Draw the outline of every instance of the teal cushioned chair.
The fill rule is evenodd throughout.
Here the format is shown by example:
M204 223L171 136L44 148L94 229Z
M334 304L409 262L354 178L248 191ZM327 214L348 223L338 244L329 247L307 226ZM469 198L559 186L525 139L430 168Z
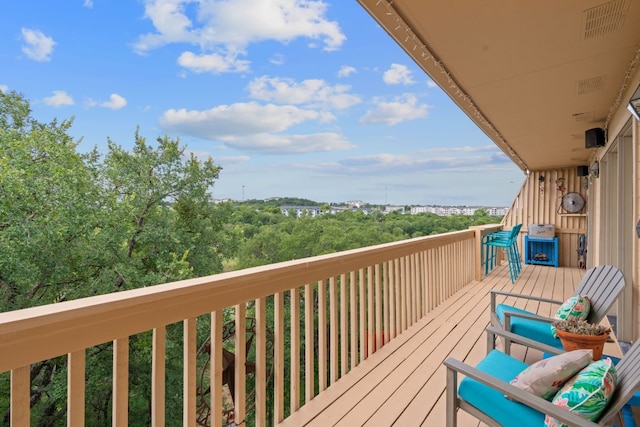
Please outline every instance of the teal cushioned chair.
M508 304L497 304L498 297L505 298L509 297L553 304L560 306L564 302L550 299L496 290L491 290L491 325L562 350L561 340L552 336L550 326L554 319L541 316ZM624 288L625 282L622 272L615 267L608 265L594 267L587 270L576 290L574 295L587 296L592 304L587 320L592 323L599 323L606 315ZM510 354L510 342L507 338L504 349L506 353Z
M544 414L518 402L505 399L503 393L480 382L472 379L463 379L460 384L458 392L462 399L485 413L490 413L494 419L502 425L507 425L514 420L520 420L519 427L542 427L544 423ZM526 368L526 364L497 350L492 350L475 368L507 383ZM500 410L494 410L498 405Z
M498 350L491 350L486 357L474 367L452 358L445 359L444 364L447 369L446 406L446 427L457 427L457 411L462 409L490 426L517 427L543 426L546 413L569 425L582 427L624 425L622 410L628 402L640 388L640 341L637 341L616 366L618 377L616 390L604 413L596 423L587 420L565 409L557 407L550 402L509 384L510 381L528 365ZM491 326L487 328L488 336L500 336L511 341L554 354L559 353L556 349ZM458 383L458 375L465 375L464 379Z

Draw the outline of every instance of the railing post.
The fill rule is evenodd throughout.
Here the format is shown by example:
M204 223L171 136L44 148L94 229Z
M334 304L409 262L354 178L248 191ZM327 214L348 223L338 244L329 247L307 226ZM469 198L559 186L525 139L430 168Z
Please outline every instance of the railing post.
M85 394L86 350L81 350L68 354L67 401L67 426L76 426L85 425Z
M317 366L315 363L315 321L314 317L315 309L314 304L315 300L314 293L314 284L310 283L305 285L304 297L305 317L305 398L305 403L307 403L315 397L315 367Z
M482 268L482 232L484 228L483 226L471 226L470 229L474 231L475 249L474 263L475 267L475 280L479 282L482 281L484 276Z
M10 425L18 427L30 425L30 392L31 388L30 377L30 366L23 366L25 367L16 368L11 370L11 374Z
M123 427L128 425L128 402L129 346L129 337L119 338L113 341L113 379L112 425L115 427Z
M166 330L165 326L160 326L153 330L152 343L152 352L151 407L151 423L152 427L160 427L165 425L166 379ZM211 427L218 427L214 423Z
M234 382L235 380L234 412L235 422L238 424L244 424L246 415L246 324L246 302L242 302L235 306L235 361Z
M197 390L196 375L197 329L197 317L185 319L183 322L183 426L196 427L196 416L197 398L196 394Z
M284 346L285 338L284 327L285 323L284 316L284 292L275 293L274 300L274 328L275 332L274 359L274 405L273 403L275 425L284 419L284 390L285 386L284 363Z
M211 427L221 427L223 410L222 401L222 392L223 386L222 381L223 359L222 331L223 327L223 310L218 310L211 313L210 349L211 360L210 373L210 383L211 387L210 400L211 409L210 424ZM158 425L164 427L164 423Z
M300 288L296 287L290 290L290 335L290 398L290 413L297 411L300 407Z
M266 369L267 363L266 340L266 298L260 298L255 300L256 322L256 349L255 396L255 427L261 427L266 426L267 400L266 388L267 374ZM296 303L293 301L292 306Z

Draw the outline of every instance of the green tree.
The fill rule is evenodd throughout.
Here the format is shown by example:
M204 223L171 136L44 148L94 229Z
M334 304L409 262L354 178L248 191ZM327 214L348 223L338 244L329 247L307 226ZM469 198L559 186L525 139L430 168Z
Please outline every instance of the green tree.
M221 171L210 158L202 162L192 155L187 157L179 141L164 137L150 144L136 132L132 150L127 150L108 140L108 151L103 157L95 150L87 154L77 153L78 144L68 134L72 121L41 123L32 117L29 103L19 93L0 93L0 251L0 311L6 311L98 294L158 284L190 277L212 274L222 271L222 259L237 246L235 235L226 226L232 207L228 205L211 205L209 191ZM37 425L50 426L63 424L66 407L65 388L66 359L61 357L32 365L32 418ZM107 343L87 350L91 357L87 369L89 395L86 418L96 425L110 424L111 391L110 387L111 344ZM148 332L131 338L130 421L134 426L148 424L150 402L148 366L151 366ZM168 333L169 360L180 360L182 334L179 327L171 326ZM8 422L7 392L0 394L0 423ZM168 412L168 425L180 424L181 413L178 404ZM181 378L180 367L170 363L166 370L172 378ZM168 383L167 396L180 393L180 385L173 381ZM9 375L1 375L0 388L6 387Z
M218 177L219 169L210 158L202 163L192 155L184 161L184 149L178 142L167 137L156 139L157 147L152 147L136 131L133 150L128 152L109 139L108 143L109 151L100 167L100 174L104 182L106 208L103 212L101 229L95 232L103 247L107 249L110 281L115 290L136 288L220 271L222 263L215 246L216 237L222 227L222 222L209 202L209 189Z
M85 165L92 162L93 155L82 156L76 152L77 143L66 134L72 121L40 123L32 118L29 103L16 93L0 93L0 249L3 255L0 259L0 311L6 311L53 302L86 293L87 284L91 282L99 267L94 265L86 237L92 234L98 213L100 189L94 179L93 170Z

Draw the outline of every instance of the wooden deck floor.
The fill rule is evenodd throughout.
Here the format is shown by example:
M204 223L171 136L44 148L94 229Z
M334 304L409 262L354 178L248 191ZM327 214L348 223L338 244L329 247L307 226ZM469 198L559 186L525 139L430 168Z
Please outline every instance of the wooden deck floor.
M300 411L283 422L281 426L428 426L445 426L445 369L441 362L450 356L474 365L486 354L486 337L484 331L489 322L490 289L497 289L563 300L571 296L585 270L526 265L515 284L511 284L506 266L499 267L480 283L476 282L469 285L373 355L363 363L311 401ZM528 362L539 360L542 354L514 344L512 354ZM515 301L506 302L545 315L553 315L550 304L521 305ZM461 411L458 425L465 426L485 426Z

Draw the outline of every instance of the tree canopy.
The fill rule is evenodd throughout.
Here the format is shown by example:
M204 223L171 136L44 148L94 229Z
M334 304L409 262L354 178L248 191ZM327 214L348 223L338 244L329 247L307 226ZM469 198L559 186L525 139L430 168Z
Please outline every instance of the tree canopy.
M132 150L126 150L112 141L108 141L108 152L103 156L94 150L88 154L78 154L78 143L67 134L71 121L40 123L31 117L29 104L16 93L0 94L0 142L0 246L3 256L0 260L0 277L3 311L39 304L161 283L220 271L222 263L216 235L223 228L215 207L209 203L209 190L217 178L220 170L211 159L200 161L192 155L185 159L185 148L176 140L163 137L150 144L136 132Z

